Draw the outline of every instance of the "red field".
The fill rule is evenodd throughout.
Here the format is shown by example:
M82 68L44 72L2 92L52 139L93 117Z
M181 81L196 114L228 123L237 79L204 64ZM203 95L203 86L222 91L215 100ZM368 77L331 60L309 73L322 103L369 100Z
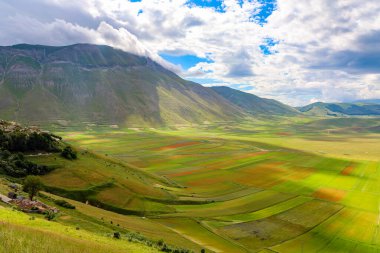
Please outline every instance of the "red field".
M183 147L195 145L201 143L197 141L190 141L188 142L183 142L169 145L161 147L156 149L158 151L162 151L174 149Z
M353 165L349 165L351 166L348 166L340 172L342 173L340 174L345 175L350 175L353 171L355 167Z
M330 188L321 188L314 192L313 197L330 201L337 202L343 199L346 194L346 191Z

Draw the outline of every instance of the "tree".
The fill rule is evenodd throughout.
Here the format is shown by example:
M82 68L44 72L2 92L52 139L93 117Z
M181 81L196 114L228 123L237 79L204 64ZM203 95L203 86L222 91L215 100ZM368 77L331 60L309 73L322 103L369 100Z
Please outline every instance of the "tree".
M72 147L68 146L66 146L61 153L62 157L67 158L65 159L72 160L77 159L77 155L76 151L73 150Z
M23 190L24 191L28 193L29 195L30 200L33 200L34 196L36 196L38 193L42 188L42 183L39 177L37 176L27 176L24 181Z

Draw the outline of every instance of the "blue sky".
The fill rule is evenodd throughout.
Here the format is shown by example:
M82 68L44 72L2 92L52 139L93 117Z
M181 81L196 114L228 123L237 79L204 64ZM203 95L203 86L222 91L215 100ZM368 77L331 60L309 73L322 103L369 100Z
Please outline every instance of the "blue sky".
M17 0L19 1L0 1L0 45L10 45L22 43L53 45L67 45L77 43L104 44L152 59L186 79L198 82L206 86L225 85L268 98L272 98L296 106L318 101L333 102L380 98L380 1L368 0L347 0L343 1L321 0L306 1L292 0L117 0L110 1L98 0L75 1Z
M164 59L174 64L175 65L179 65L185 70L187 70L201 62L211 63L213 62L211 59L198 57L195 55L183 55L177 56L179 55L173 55L162 53L159 55Z
M224 12L223 0L189 0L188 2L187 0L187 5L190 6L194 5L206 8L213 8L217 11L220 12Z

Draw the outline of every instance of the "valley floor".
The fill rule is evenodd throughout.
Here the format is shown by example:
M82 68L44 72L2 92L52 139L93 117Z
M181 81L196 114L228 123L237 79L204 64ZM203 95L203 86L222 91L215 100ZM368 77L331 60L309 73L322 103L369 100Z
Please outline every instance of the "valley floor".
M105 127L94 127L85 131L80 128L56 129L68 142L83 148L77 163L69 163L54 155L29 158L36 162L61 166L57 170L43 177L44 183L57 194L69 197L81 192L112 212L71 200L81 215L70 213L59 218L60 223L73 225L80 222L91 231L98 222L111 221L123 228L156 240L162 239L167 243L199 252L202 248L210 252L380 252L380 134L375 131L335 125L325 125L301 118L279 123L261 121L236 124L219 124L171 129L112 129Z

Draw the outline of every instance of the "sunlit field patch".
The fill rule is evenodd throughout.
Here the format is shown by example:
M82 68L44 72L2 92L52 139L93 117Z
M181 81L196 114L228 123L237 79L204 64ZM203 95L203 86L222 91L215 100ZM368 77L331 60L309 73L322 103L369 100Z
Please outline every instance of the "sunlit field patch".
M178 212L172 215L172 216L181 217L207 217L222 216L236 214L240 214L254 211L259 210L294 197L293 195L292 195L270 191L262 191L234 199L226 201L200 205L178 205L174 206ZM171 214L165 215L166 216L171 216Z
M344 175L350 175L353 171L355 169L354 165L350 165L348 166L341 171L341 174Z
M187 142L177 143L161 147L156 150L160 151L163 151L185 147L199 144L199 142L195 141L189 141Z
M341 200L345 197L346 193L345 191L331 188L321 188L319 189L312 195L316 198L322 199L334 202L337 202Z

